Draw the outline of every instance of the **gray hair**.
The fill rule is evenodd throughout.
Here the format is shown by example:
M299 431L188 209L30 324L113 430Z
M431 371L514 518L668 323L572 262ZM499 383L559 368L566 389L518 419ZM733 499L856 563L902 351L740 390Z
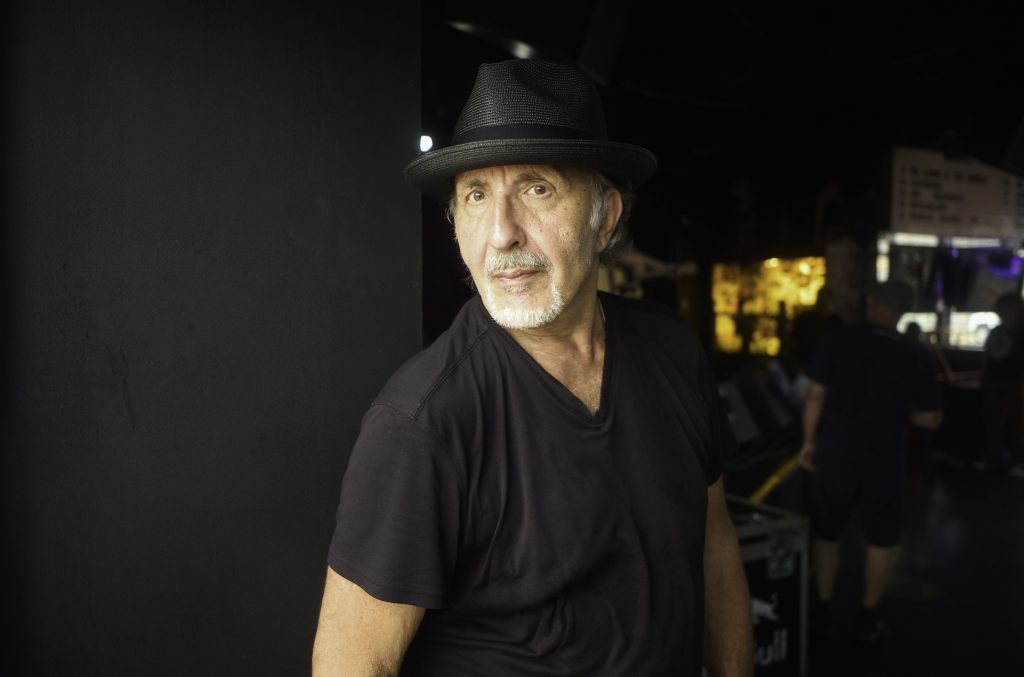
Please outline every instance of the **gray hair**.
M607 245L599 256L600 263L606 265L613 265L628 247L631 241L628 226L629 217L635 197L632 187L628 184L617 184L600 172L592 170L586 170L590 184L592 199L590 225L595 232L600 229L607 210L607 190L616 189L620 194L623 208Z

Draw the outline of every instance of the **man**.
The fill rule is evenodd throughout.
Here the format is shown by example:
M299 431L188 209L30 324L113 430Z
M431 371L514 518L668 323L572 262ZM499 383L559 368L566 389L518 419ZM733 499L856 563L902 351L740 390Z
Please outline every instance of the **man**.
M814 307L798 315L794 318L787 354L787 369L793 384L793 402L795 407L802 408L809 385L806 370L807 365L814 354L831 333L843 326L843 319L834 309L834 292L829 286L823 286L818 290Z
M901 531L901 508L905 466L904 441L910 424L933 430L942 423L936 372L924 347L896 331L898 320L913 304L913 290L906 284L895 280L876 285L867 297L866 323L838 329L815 355L806 370L811 381L803 414L804 441L799 456L800 466L813 473L811 518L818 604L811 622L828 623L839 558L839 541L855 509L859 512L867 549L861 605L855 632L856 639L872 642L888 632L888 625L876 614Z
M700 675L703 658L716 676L752 674L751 623L746 581L720 478L721 456L732 442L712 375L694 332L669 310L597 291L599 258L624 237L619 225L628 197L622 183L640 184L656 170L655 156L640 147L607 141L601 104L594 85L573 68L544 61L516 60L481 66L450 146L421 156L405 169L415 186L448 201L458 246L478 292L445 333L395 374L367 412L343 482L313 659L314 675Z
M985 341L981 373L981 388L984 419L985 443L982 448L983 457L974 464L979 471L1008 471L1011 477L1024 477L1024 382L1024 299L1014 291L999 295L993 308L1001 321L989 334Z

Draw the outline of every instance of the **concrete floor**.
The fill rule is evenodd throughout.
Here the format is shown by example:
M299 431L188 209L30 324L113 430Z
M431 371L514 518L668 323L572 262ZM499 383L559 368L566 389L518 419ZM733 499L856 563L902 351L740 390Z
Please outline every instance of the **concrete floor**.
M837 577L835 600L838 634L823 639L808 631L806 642L806 677L857 677L883 675L958 675L1024 675L1024 479L975 472L962 454L940 452L941 437L934 437L908 455L910 470L905 495L904 536L880 610L891 623L894 634L870 645L854 643L845 633L860 602L864 552L856 519L841 542L842 563ZM805 514L806 478L798 470L781 483L764 501L765 505L782 508L798 515ZM749 495L755 476L766 478L764 467L726 476L726 488L734 495ZM799 675L791 666L788 670L759 669L758 675ZM813 561L808 566L808 592L814 589Z

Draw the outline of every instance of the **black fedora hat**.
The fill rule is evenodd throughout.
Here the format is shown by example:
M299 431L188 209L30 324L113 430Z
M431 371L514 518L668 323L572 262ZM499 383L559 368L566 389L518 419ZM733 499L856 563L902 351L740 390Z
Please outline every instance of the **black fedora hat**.
M535 59L515 59L480 65L475 83L457 122L451 145L425 153L407 165L403 172L420 190L443 199L450 196L452 178L464 171L497 165L522 164L573 165L598 169L614 179L629 181L636 187L649 179L657 167L657 156L641 146L608 141L603 107L595 84L580 71L566 64Z

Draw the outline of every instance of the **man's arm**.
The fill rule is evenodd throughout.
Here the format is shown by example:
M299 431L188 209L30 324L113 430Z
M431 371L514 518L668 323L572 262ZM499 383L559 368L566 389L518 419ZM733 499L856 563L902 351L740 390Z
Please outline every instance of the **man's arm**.
M704 628L705 665L713 677L748 677L753 675L753 632L748 585L740 553L737 535L728 512L722 478L708 488L708 503L704 554L705 620Z
M371 596L360 587L328 568L327 576L313 651L312 672L314 677L390 677L398 674L405 652L417 630L424 614L424 608L381 601Z
M816 434L827 391L825 386L815 381L811 381L802 413L803 441L799 454L799 465L809 471L815 471L813 460L816 448Z

